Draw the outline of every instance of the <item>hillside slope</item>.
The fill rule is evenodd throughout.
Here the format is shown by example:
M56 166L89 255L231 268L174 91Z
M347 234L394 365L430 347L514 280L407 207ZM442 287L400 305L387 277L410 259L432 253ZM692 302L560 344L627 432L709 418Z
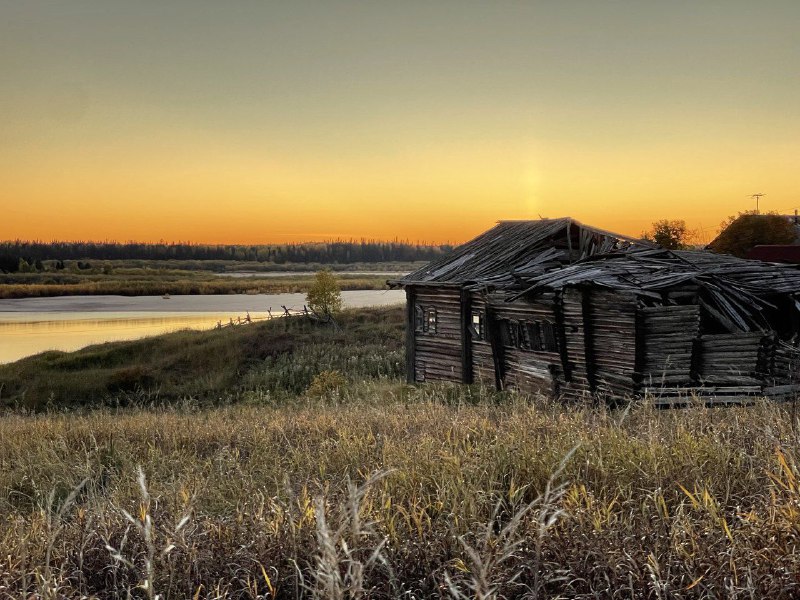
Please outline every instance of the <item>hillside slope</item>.
M0 406L37 410L106 405L161 404L189 398L202 403L224 403L238 400L253 394L268 394L274 398L303 392L321 370L336 370L351 378L367 378L381 376L399 376L403 368L403 310L400 306L343 312L340 331L300 317L206 331L185 331L133 341L101 344L70 353L50 351L0 367Z

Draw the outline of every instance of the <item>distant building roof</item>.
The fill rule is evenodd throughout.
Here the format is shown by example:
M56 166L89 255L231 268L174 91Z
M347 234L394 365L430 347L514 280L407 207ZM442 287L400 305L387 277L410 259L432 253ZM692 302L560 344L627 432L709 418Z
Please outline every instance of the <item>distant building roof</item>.
M458 285L471 284L504 287L514 283L520 276L534 276L556 267L572 263L585 257L633 247L650 248L656 247L652 243L584 225L569 217L554 219L501 221L493 228L407 276L389 283L396 285L422 284Z
M760 245L756 246L748 253L747 258L757 260L768 262L777 263L800 264L800 245Z

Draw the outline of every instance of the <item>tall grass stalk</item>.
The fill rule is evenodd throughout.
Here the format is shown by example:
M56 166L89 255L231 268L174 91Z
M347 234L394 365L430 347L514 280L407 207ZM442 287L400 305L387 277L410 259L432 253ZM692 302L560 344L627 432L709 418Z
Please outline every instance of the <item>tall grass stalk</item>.
M550 401L455 386L410 387L389 379L349 383L335 399L303 397L283 406L101 410L89 413L7 414L0 422L0 531L0 597L121 598L127 597L312 598L546 597L693 598L746 597L794 598L799 594L800 443L786 406L764 403L742 408L659 411L634 404L623 414L596 407L562 407Z

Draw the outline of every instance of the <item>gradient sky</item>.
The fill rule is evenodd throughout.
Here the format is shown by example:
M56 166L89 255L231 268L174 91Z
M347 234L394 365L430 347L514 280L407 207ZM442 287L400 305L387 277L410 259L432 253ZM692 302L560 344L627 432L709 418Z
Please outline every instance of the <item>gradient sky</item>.
M398 238L426 241L463 241L501 219L572 216L588 223L635 236L658 218L681 218L709 238L725 216L752 207L748 194L765 191L761 208L789 212L800 203L800 2L719 1L386 2L265 2L0 0L0 238L158 240L246 243L317 240L338 237Z

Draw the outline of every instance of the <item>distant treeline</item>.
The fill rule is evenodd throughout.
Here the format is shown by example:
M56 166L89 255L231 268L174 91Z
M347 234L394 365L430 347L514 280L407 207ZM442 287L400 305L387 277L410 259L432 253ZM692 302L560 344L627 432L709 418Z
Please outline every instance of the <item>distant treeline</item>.
M451 245L429 245L399 241L351 240L339 240L321 243L276 244L264 245L207 245L184 243L157 243L153 244L129 242L125 243L105 242L45 242L16 240L0 242L0 256L21 258L32 264L36 261L51 260L123 260L127 259L150 260L226 260L280 263L320 263L325 264L362 262L371 263L398 261L429 261L450 250Z

